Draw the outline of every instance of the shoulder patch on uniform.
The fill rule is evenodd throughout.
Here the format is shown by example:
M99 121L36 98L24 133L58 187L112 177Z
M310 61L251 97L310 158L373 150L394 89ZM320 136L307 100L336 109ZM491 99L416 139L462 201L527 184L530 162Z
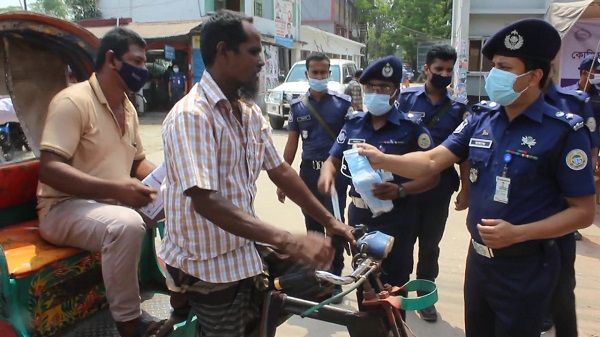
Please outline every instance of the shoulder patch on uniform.
M345 141L347 136L346 131L345 129L342 129L338 135L338 137L336 139L337 143L343 144Z
M581 170L586 167L588 160L587 155L584 150L578 149L572 149L567 155L565 160L568 167L573 170L577 171Z
M421 133L418 137L418 146L423 149L426 149L430 147L431 145L431 139L428 133Z

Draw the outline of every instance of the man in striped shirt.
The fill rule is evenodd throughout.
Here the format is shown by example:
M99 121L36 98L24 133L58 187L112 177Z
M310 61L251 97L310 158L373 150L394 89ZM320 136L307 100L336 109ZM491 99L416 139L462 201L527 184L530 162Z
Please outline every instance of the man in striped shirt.
M317 234L299 235L281 230L258 219L253 205L256 195L256 181L261 169L266 170L271 180L291 199L326 227L328 234L342 236L352 242L351 228L339 222L321 205L294 171L277 152L272 140L271 131L258 106L250 100L257 92L259 71L264 64L260 34L252 24L252 18L230 11L219 11L204 23L200 34L202 42L201 51L206 69L200 81L171 111L163 123L163 135L166 167L165 196L166 233L159 254L168 265L170 289L176 291L186 291L190 303L197 316L201 336L244 336L260 321L261 289L256 286L263 269L263 261L255 245L258 241L271 245L307 267L321 269L330 267L334 252L330 239Z

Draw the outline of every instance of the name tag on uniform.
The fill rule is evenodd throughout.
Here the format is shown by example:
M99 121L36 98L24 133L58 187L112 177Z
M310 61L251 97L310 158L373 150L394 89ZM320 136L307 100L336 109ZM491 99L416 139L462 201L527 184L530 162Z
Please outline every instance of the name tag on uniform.
M496 179L496 186L494 196L494 201L500 202L508 205L509 197L510 178L506 177L497 176Z
M486 139L471 138L469 144L470 147L485 148L491 148L492 144L492 140Z
M299 122L311 120L311 116L310 115L306 115L306 116L297 117L297 121Z
M352 144L365 143L365 139L353 139L353 138L348 140L348 144Z

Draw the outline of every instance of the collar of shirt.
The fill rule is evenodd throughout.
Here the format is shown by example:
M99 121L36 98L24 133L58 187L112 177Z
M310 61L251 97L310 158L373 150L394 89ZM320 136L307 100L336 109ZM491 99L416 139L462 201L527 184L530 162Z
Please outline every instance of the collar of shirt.
M327 96L332 96L332 91L328 89L326 89L323 93L322 99L323 98ZM307 97L311 99L317 101L311 96L311 92L309 89L306 94Z
M558 99L558 94L559 94L557 86L554 83L550 83L550 84L547 89L547 90L544 95L549 101L547 102L553 105L557 103Z
M543 122L542 121L542 117L546 108L543 106L549 104L545 102L543 93L541 94L536 101L529 106L520 116L525 116L530 119L539 123ZM501 111L506 114L505 108L502 106Z
M95 95L100 103L106 106L108 110L112 112L107 100L106 96L105 96L95 73L93 73L89 80L90 85ZM126 94L127 93L123 93L123 97L122 101L125 112L128 115L135 114L137 113L128 98Z
M213 107L217 107L217 104L223 101L228 101L226 97L218 85L212 77L208 71L204 71L203 75L199 83L209 103Z
M400 126L402 124L400 120L408 120L408 118L395 107L393 107L391 111L389 113L387 118L387 122ZM372 116L370 113L364 116L369 119L370 122L372 117ZM371 127L372 127L372 123L366 123Z
M418 96L425 95L425 96L429 102L429 98L426 94L426 90L425 85L422 86L417 88L416 92L416 96ZM450 93L446 90L444 97L451 100L452 99ZM432 101L432 105L434 104Z

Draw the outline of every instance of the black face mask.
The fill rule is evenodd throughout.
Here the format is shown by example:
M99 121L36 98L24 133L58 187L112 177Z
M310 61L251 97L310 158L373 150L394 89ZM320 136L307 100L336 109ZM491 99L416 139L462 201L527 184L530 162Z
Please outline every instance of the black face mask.
M149 78L149 72L146 68L142 68L134 66L124 61L121 68L118 72L120 76L123 80L127 86L132 92L136 92L140 90L145 84Z
M430 81L430 82L435 88L439 89L443 89L447 87L451 82L452 80L452 76L443 76L438 74L432 73L432 77Z

